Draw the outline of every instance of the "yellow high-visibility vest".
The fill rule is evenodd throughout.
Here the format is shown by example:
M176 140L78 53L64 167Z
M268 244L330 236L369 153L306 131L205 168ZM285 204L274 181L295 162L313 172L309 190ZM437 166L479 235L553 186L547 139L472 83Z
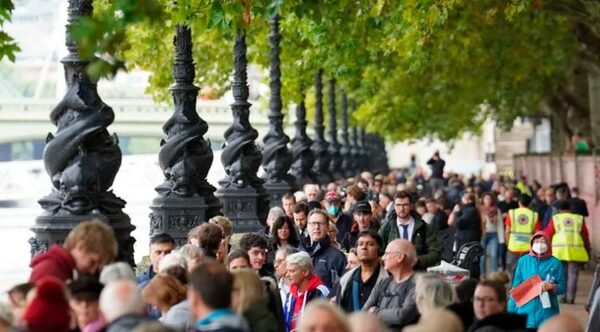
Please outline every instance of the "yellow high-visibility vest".
M534 231L535 222L537 221L538 217L537 213L527 208L518 208L509 210L509 214L511 219L510 234L508 244L508 249L512 252L526 252L530 250L530 238Z
M553 255L561 261L578 262L589 262L589 256L584 246L583 238L581 232L583 225L583 216L571 213L558 213L552 217L554 225L555 233L552 239L552 247Z

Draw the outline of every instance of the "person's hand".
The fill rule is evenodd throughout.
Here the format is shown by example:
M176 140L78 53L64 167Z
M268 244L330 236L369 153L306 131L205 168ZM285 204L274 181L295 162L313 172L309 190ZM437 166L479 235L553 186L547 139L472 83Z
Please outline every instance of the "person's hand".
M373 306L369 308L368 312L370 313L374 313L377 309L377 307L375 306Z
M330 301L331 304L335 305L337 304L336 302L336 298L335 296L331 298Z
M543 284L543 290L545 291L552 292L556 289L556 285L555 284L550 282L544 281Z
M458 204L456 204L453 209L453 212L457 212L460 211L460 205Z

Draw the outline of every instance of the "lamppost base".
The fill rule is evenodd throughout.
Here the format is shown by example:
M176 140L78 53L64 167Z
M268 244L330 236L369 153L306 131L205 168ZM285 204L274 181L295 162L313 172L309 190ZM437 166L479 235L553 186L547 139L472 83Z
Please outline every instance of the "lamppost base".
M123 212L109 215L97 214L76 215L58 212L60 213L43 215L36 218L35 224L31 229L36 235L29 239L32 257L40 253L47 251L49 247L55 244L62 244L64 240L70 231L81 222L96 219L100 220L110 226L114 231L119 247L118 254L116 260L128 263L135 267L133 246L135 239L129 235L136 228L131 223L128 215Z
M250 186L241 187L241 188L233 186L226 187L221 183L221 187L215 192L215 196L220 199L223 206L223 213L232 223L234 233L240 233L255 232L261 229L262 225L258 216L258 208L257 203L259 196L254 188Z
M187 243L187 233L193 228L206 221L205 216L207 206L204 199L196 194L190 197L181 197L177 196L169 197L159 196L154 199L150 207L152 211L149 216L150 218L150 237L162 233L166 233L172 236L175 240L178 246Z
M267 181L264 185L264 187L269 196L269 204L270 208L277 207L281 207L281 198L287 193L293 193L295 189L291 184L285 181L275 182L269 182Z

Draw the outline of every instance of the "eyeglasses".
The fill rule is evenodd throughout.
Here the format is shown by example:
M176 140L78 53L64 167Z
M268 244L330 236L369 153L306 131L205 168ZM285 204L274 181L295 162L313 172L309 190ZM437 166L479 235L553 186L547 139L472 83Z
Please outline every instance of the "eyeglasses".
M278 265L284 263L285 261L285 259L275 259L274 261L274 265Z
M327 222L308 222L308 225L315 226L323 226L327 225Z
M493 302L497 302L499 300L489 297L474 297L473 300L474 303L481 303L485 304Z
M412 205L409 203L397 203L393 205L396 207L402 207L407 208L405 207L409 207Z

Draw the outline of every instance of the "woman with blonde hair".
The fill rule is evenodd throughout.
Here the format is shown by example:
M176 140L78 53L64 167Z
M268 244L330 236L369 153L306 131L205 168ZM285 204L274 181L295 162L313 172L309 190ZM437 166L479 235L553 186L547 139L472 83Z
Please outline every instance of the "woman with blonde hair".
M251 331L260 332L279 332L279 325L274 315L270 312L264 299L264 292L263 283L257 274L251 270L238 270L233 272L234 279L231 304L232 309L245 318L249 322Z

